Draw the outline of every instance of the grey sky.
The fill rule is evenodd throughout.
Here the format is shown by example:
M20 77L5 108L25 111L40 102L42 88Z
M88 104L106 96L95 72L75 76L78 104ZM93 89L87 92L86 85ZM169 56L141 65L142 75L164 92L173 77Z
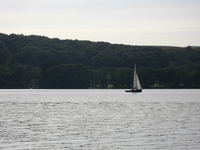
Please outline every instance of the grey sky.
M0 32L8 34L14 33L28 35L32 34L48 36L52 38L54 37L62 39L76 39L80 40L103 41L112 43L136 45L158 45L177 46L200 45L199 41L200 37L200 0L0 0Z

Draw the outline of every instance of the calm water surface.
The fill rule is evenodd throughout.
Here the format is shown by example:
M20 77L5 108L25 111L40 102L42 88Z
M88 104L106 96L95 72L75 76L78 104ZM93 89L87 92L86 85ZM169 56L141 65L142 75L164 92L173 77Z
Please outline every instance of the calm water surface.
M195 150L200 148L200 90L145 90L141 93L125 93L124 90L0 90L0 149L10 149L14 150L31 149L63 149L108 150L128 150L149 149L153 150L158 149L181 149L179 150L188 149Z

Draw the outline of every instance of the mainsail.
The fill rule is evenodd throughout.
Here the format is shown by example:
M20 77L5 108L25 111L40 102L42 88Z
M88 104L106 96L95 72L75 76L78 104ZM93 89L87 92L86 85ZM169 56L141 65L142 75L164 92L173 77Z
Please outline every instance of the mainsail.
M141 86L138 76L136 70L136 64L134 67L133 80L133 88L136 89L142 89Z

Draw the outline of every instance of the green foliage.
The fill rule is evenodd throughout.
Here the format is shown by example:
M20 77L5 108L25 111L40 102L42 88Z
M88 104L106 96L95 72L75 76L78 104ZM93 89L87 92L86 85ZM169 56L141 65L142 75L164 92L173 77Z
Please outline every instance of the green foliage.
M12 35L0 34L0 88L130 88L132 83L133 66L136 63L138 67L137 69L143 88L200 88L200 48L188 46L184 48L178 47L144 46L137 46L114 44L103 42L80 41L76 40L67 40L51 39L47 37L33 35L29 36L10 34Z
M0 50L0 64L6 64L6 65L11 61L11 57L12 57L9 51L5 50Z
M66 64L62 64L58 66L53 66L47 69L45 73L43 81L41 81L42 83L42 87L45 88L87 88L89 87L91 74L89 68L83 65L75 65L69 64L71 65Z
M2 50L6 49L5 44L4 42L0 40L0 50Z

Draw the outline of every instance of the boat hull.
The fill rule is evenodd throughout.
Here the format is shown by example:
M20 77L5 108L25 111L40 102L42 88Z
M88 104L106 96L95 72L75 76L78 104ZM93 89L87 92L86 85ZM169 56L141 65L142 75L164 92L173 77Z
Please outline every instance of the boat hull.
M132 90L125 90L125 92L142 92L142 89L138 89L134 90L130 89Z

